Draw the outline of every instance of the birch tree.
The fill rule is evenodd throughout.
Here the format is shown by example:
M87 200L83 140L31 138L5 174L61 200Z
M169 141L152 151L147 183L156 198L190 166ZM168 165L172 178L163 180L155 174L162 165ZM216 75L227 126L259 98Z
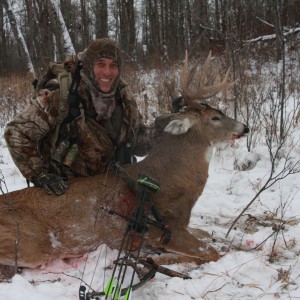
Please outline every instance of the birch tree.
M22 57L23 58L29 72L33 78L36 78L35 70L34 69L28 49L27 45L24 38L17 21L17 19L14 12L10 2L9 0L2 0L5 9L15 38L18 44Z
M56 0L49 0L50 7L53 9L54 16L56 16L57 20L57 24L62 33L62 40L64 52L65 57L66 56L71 55L75 53L75 51L69 32L67 28L63 17L58 3ZM57 41L60 39L56 38Z

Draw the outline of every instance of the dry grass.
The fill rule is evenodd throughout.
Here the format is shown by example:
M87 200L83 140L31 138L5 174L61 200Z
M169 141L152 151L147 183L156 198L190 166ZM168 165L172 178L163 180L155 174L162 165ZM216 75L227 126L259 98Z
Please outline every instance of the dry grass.
M32 96L33 88L31 82L30 76L25 74L11 74L4 77L0 77L0 84L1 88L0 93L0 109L1 113L0 124L0 129L2 129L6 123L15 116L20 109L24 107L28 99Z
M14 101L18 102L20 104L25 104L26 100L30 97L33 91L33 87L31 82L31 78L29 74L11 74L4 77L0 77L1 93L0 91L1 98L4 97L9 97Z

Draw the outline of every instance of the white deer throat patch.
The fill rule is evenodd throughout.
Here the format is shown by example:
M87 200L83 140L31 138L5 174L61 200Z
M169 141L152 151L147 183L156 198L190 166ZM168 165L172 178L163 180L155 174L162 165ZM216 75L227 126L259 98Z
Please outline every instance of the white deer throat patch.
M208 147L205 153L205 158L208 163L209 163L213 155L214 148L211 146L212 147Z

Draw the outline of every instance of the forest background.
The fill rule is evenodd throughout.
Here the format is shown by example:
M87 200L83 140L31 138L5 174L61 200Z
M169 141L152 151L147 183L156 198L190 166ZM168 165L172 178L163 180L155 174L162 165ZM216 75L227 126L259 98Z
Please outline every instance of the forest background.
M251 68L250 58L255 60L258 68L267 62L282 62L282 73L278 75L278 87L283 108L286 95L286 54L290 51L295 52L299 47L299 40L297 36L300 30L300 0L240 0L107 0L0 0L0 72L1 96L0 108L3 113L0 123L0 129L23 106L33 91L31 81L45 73L50 61L62 61L66 56L84 50L93 39L109 36L118 42L124 54L125 62L124 76L141 102L145 102L144 113L149 114L146 101L158 101L157 115L169 109L170 96L163 84L165 77L176 68L176 64L181 63L186 49L193 61L207 55L209 50L213 50L213 56L222 58L218 62L217 67L220 74L229 66L231 66L233 80L239 79L239 83L235 87L232 98L234 117L236 117L240 106L249 105L249 88L256 79L248 75ZM151 76L151 70L157 70L151 81L153 94L144 93L145 85L138 73L142 70ZM297 77L292 77L288 89L297 89Z
M300 0L269 0L265 1L257 0L242 1L232 0L145 0L62 0L58 1L50 0L0 0L0 76L8 73L28 71L29 58L34 66L32 72L37 73L51 61L62 60L69 53L82 51L94 39L108 36L118 41L125 55L125 60L136 66L155 67L160 64L163 52L166 48L168 56L165 60L173 62L183 58L185 49L189 50L191 56L199 57L211 50L216 54L222 54L226 53L232 65L237 66L241 63L251 48L260 41L266 41L262 36L270 35L267 40L273 40L275 44L261 43L269 46L267 50L267 57L273 56L277 59L282 59L282 38L298 33L292 30L299 27L300 17Z

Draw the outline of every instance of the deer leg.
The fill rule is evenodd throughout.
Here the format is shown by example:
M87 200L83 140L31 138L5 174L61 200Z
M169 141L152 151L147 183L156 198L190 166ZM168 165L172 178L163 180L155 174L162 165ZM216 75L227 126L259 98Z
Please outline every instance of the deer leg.
M194 263L198 265L200 265L208 262L212 260L210 260L208 261L200 257L193 257L179 254L171 253L173 252L169 252L167 253L162 253L159 255L152 257L153 260L156 264L161 265L166 265L184 263Z
M219 254L215 249L196 237L187 230L190 218L191 210L193 205L193 199L186 199L184 192L182 196L177 194L168 204L157 201L155 205L161 213L164 224L169 225L171 232L171 241L163 248L167 251L187 256L193 257L199 259L203 261L215 261L219 258ZM152 243L151 246L158 247L157 240L153 236L151 239ZM156 234L159 235L158 231Z
M155 248L162 248L166 251L170 253L176 254L175 257L180 260L179 256L189 257L188 261L192 261L198 264L206 263L206 262L218 260L220 256L216 250L212 247L203 241L199 240L190 233L189 233L187 229L178 227L173 224L170 226L171 232L171 237L170 242L166 245L162 245L159 236L163 236L160 230L156 228L151 228L149 232L147 242L150 247Z
M194 258L200 259L204 261L215 261L219 259L219 255L217 251L212 247L204 242L199 240L195 237L184 228L172 228L172 235L171 240L169 244L165 246L165 250L169 251L187 256L196 257Z

